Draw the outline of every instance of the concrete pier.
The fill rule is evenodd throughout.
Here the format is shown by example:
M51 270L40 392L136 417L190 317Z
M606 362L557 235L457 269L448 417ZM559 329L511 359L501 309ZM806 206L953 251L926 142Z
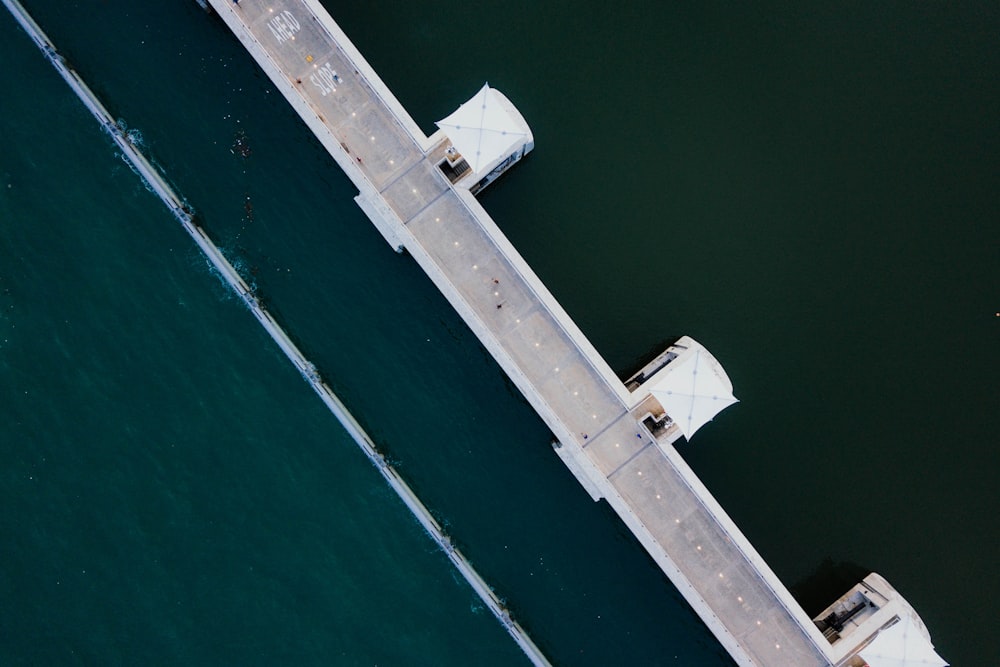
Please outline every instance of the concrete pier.
M549 426L556 439L556 451L595 500L605 498L734 659L741 665L846 665L870 633L834 649L667 440L657 438L641 424L644 396L625 387L468 191L454 186L437 168L448 142L440 132L427 138L325 10L314 0L209 0L212 5L358 188L358 203L393 248L407 249Z
M359 203L392 246L406 248L527 398L557 437L559 454L594 497L606 499L737 662L742 665L832 665L828 642L673 448L654 439L632 415L633 397L468 191L453 187L436 167L446 139L439 133L427 138L324 9L311 0L211 0L213 6L359 189Z

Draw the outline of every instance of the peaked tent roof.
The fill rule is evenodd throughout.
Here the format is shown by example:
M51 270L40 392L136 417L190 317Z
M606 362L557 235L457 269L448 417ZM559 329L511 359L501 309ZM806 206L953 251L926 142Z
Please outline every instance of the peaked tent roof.
M681 430L687 440L701 427L722 410L739 401L733 395L731 382L719 362L702 346L692 340L694 344L666 366L667 372L651 389L651 393L660 403L666 412Z
M445 133L465 159L474 173L479 174L497 160L505 156L531 133L521 120L510 113L505 98L487 83L475 96L446 118L436 123Z
M947 667L948 663L937 655L932 645L909 616L903 616L900 621L887 629L881 631L867 647L859 652L861 657L872 667Z

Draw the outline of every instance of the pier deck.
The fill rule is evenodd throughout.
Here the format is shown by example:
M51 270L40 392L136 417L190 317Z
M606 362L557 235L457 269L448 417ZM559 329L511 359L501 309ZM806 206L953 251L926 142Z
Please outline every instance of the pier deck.
M635 420L629 392L514 249L472 195L451 185L434 163L444 139L440 133L426 137L323 8L313 0L210 0L214 7L360 190L358 202L391 244L406 248L536 409L558 439L561 456L592 495L606 499L737 662L744 665L825 665L837 662L823 636L673 448L655 441Z

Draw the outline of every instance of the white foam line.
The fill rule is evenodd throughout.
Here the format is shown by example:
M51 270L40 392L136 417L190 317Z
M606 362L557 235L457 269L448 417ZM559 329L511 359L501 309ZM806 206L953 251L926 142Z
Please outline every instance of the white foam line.
M342 425L427 532L524 652L533 664L543 666L551 665L519 623L514 620L504 604L447 535L428 509L378 450L374 442L321 377L314 365L308 361L253 293L251 289L201 227L195 224L193 213L118 125L94 93L58 52L46 35L17 0L0 0L14 17L119 147L144 180L167 206L216 269L241 299Z

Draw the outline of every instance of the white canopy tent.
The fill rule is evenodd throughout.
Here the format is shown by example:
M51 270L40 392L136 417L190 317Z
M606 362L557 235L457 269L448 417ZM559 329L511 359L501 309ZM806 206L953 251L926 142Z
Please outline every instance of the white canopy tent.
M665 373L650 390L652 394L679 428L688 441L695 432L722 410L739 401L732 394L732 384L721 365L703 346L691 340L692 345L666 366Z
M475 96L446 118L435 124L443 130L459 153L463 156L475 175L481 175L510 154L519 145L531 141L530 129L505 97L487 83Z
M931 643L909 616L904 616L895 624L887 629L881 631L871 643L858 654L872 667L947 667L948 663L936 654Z

